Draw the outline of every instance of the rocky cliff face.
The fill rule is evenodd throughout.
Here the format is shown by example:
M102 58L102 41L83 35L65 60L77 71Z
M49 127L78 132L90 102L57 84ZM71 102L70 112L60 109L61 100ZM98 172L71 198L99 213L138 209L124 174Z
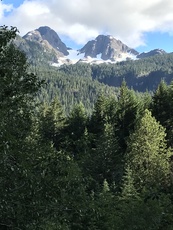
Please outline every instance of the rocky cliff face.
M56 50L57 48L57 50L65 55L66 55L70 54L68 53L66 45L63 43L56 32L50 28L46 26L42 27L41 27L35 31L38 31L39 32L43 40L49 41L47 42Z
M57 56L62 56L70 54L68 53L66 45L63 43L55 31L50 28L46 26L45 27L41 27L33 31L28 32L23 38L24 39L28 41L34 42L44 46L44 47L48 49L52 49L52 48L55 50L53 51L57 53Z
M120 40L116 40L115 38L111 36L99 35L96 39L88 42L84 47L79 50L80 53L84 53L85 58L86 57L89 56L96 59L97 55L101 55L101 59L106 60L110 60L114 61L122 56L122 54L127 53L135 56L139 54L136 50L130 48L126 45L121 42Z
M27 57L31 63L42 63L46 64L59 63L59 59L62 58L64 59L64 63L68 64L70 60L66 60L64 57L69 54L66 46L61 40L55 31L50 28L46 26L45 27L41 27L35 30L29 32L24 36L22 38L18 36L17 37L14 42L18 48L25 52Z

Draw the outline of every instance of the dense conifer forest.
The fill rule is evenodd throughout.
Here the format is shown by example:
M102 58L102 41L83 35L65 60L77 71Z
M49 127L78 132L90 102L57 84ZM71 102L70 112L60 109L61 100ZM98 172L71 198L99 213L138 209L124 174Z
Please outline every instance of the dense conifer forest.
M38 96L39 100L50 102L57 95L67 115L75 104L82 103L89 114L91 114L98 96L101 92L107 96L114 95L117 97L119 89L123 81L125 81L129 89L133 89L137 92L144 93L147 91L152 94L157 88L161 81L163 81L169 85L171 84L173 73L173 53L169 54L155 55L156 56L135 60L130 60L121 62L114 64L110 64L106 63L98 65L95 64L77 63L73 65L63 65L58 68L53 67L49 65L35 60L34 65L32 64L30 70L36 74L40 79L44 79L46 84L41 90L41 92Z
M87 65L77 66L65 66L59 70L40 67L36 70L30 67L24 54L15 47L10 41L15 38L17 30L13 27L9 30L6 26L0 28L0 76L1 80L0 87L0 229L5 230L91 230L173 230L173 154L172 150L173 144L173 83L167 84L163 79L152 93L139 93L128 87L125 74L121 72L122 80L119 88L102 85L110 75L106 75L106 66L102 74L97 75L100 67ZM55 90L64 88L60 93ZM67 78L68 70L71 75ZM126 65L122 63L117 65L121 66ZM98 76L102 79L98 82Z

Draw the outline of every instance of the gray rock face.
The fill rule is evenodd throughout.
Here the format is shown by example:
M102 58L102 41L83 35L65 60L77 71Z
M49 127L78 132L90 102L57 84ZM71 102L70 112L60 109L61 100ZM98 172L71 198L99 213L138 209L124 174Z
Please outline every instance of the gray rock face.
M61 40L56 32L47 26L44 26L29 32L22 38L18 35L14 42L16 46L26 53L28 59L33 62L47 63L51 65L59 66L63 64L73 64L77 62L91 63L91 64L95 63L97 64L102 63L105 61L112 63L115 63L121 61L125 61L129 59L145 58L159 54L165 54L166 52L161 49L156 49L146 53L139 53L135 50L129 47L120 41L109 35L100 35L95 38L95 40L88 41L84 47L77 51L75 50L70 51L67 47Z
M50 28L46 26L42 27L41 27L35 31L38 31L43 39L43 40L47 40L52 47L53 47L64 54L64 55L68 55L70 53L68 53L66 45L63 43L55 31Z
M145 58L150 57L155 55L159 55L166 54L166 52L162 49L156 49L152 50L148 52L144 52L138 55L137 54L137 58Z
M84 53L85 58L86 57L89 56L93 58L96 58L98 54L101 54L101 58L104 60L115 60L120 57L122 53L129 53L134 55L138 55L139 53L135 50L130 48L124 44L119 40L117 40L111 36L99 35L96 39L88 42L84 47L79 50L80 53Z
M46 26L42 27L40 27L40 28L33 31L28 32L23 38L30 41L40 43L38 44L43 45L50 49L54 48L54 50L57 54L59 56L67 55L70 53L68 53L66 45L63 43L55 31Z
M56 33L56 32L51 29L48 27L40 27L40 28L29 32L24 36L23 37L17 36L15 40L14 39L14 44L21 50L25 53L30 63L42 63L46 64L59 63L59 59L65 57L65 54L69 55L68 54L66 45L64 44Z

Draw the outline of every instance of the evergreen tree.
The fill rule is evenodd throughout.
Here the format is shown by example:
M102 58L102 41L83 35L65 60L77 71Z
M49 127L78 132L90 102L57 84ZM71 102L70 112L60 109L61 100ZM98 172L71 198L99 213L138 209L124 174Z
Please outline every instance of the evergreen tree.
M111 186L113 183L117 183L120 182L121 175L123 170L122 167L122 163L120 159L119 153L119 147L116 138L114 134L113 128L107 121L104 126L104 130L102 135L97 139L96 148L93 148L90 152L89 158L87 163L86 166L88 168L88 172L90 172L90 174L95 181L97 183L102 186L104 180L106 180Z
M117 219L116 217L117 213L115 212L116 210L116 202L114 201L114 197L113 193L112 193L108 183L106 180L104 180L102 186L102 188L99 194L95 196L94 205L95 211L95 215L92 219L93 221L91 230L92 229L97 229L102 230L106 229L110 230L113 229L117 229L116 226L117 222L116 224Z
M90 119L88 127L88 130L91 136L91 138L93 142L93 148L96 142L97 142L97 138L99 138L102 133L103 133L105 121L106 121L106 99L104 95L102 94L100 94L95 104L94 109L94 110Z
M124 153L126 149L126 140L128 137L131 131L133 131L135 123L139 116L141 112L142 108L141 103L139 99L135 94L133 90L129 90L127 86L125 81L123 81L121 86L120 89L120 94L118 98L117 107L117 111L115 115L115 119L114 123L115 127L115 132L117 133L117 137L119 137L119 144L122 150L122 153Z
M167 119L169 115L169 113L166 113L170 110L169 106L169 102L170 103L168 99L169 92L168 91L168 87L166 83L162 80L159 85L153 96L153 103L152 110L153 114L162 125L164 126L164 123Z
M85 109L82 103L78 103L80 104L75 105L66 120L66 124L64 130L64 132L66 139L65 145L66 143L66 149L73 155L74 159L79 161L80 159L84 157L85 156L82 156L87 148L87 139L86 141L87 131L86 127L87 125L87 117Z
M64 141L62 133L65 123L65 116L61 105L56 96L51 103L50 105L46 104L46 103L42 106L39 117L39 127L40 133L43 137L43 139L51 141L56 149L59 150L61 146Z
M167 147L165 139L166 133L165 135L165 130L155 119L147 109L145 112L141 120L137 124L134 133L130 135L128 143L128 149L126 155L127 163L132 171L133 176L135 183L136 188L140 190L145 188L145 189L153 191L162 191L169 187L170 183L170 165L169 161L171 154L170 150Z
M173 133L172 128L173 118L172 120L173 113L173 109L172 111L173 105L173 99L172 101L173 95L173 91L172 82L168 87L164 81L161 81L161 82L153 97L152 110L153 114L156 118L166 129L168 143L172 148Z
M27 150L26 140L31 131L32 123L33 108L34 98L42 83L37 78L34 74L28 72L28 64L25 55L16 48L11 41L15 38L17 29L12 27L10 31L6 26L0 28L0 76L1 80L0 89L0 131L1 129L0 138L0 195L1 193L0 202L0 227L7 229L12 229L19 228L26 220L26 206L24 209L23 206L26 192L27 182L27 170L25 166L28 165L29 154L27 156Z
M116 205L117 210L116 223L117 224L115 229L124 229L129 230L133 229L146 230L151 229L149 230L162 229L171 229L172 221L170 221L172 215L171 206L170 196L161 192L154 195L155 194L148 193L148 197L146 197L146 191L139 191L138 187L137 187L135 179L133 170L127 165L123 179L122 191L118 198L117 207Z

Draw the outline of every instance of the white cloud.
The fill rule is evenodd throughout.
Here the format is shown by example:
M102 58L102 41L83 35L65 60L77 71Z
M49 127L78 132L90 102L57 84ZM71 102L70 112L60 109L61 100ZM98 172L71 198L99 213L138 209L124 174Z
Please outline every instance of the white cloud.
M10 12L13 8L12 4L3 4L1 1L0 4L0 22L4 16L5 13Z
M145 43L143 33L151 31L157 31L166 32L173 34L173 0L120 0L75 0L71 1L67 0L25 0L22 5L12 11L7 16L3 16L3 12L8 9L6 5L0 4L0 23L10 25L17 26L22 35L29 31L44 25L50 26L53 29L60 35L64 35L69 36L72 40L76 40L79 43L84 44L89 39L93 38L99 34L102 33L110 34L121 40L125 43L134 48Z

